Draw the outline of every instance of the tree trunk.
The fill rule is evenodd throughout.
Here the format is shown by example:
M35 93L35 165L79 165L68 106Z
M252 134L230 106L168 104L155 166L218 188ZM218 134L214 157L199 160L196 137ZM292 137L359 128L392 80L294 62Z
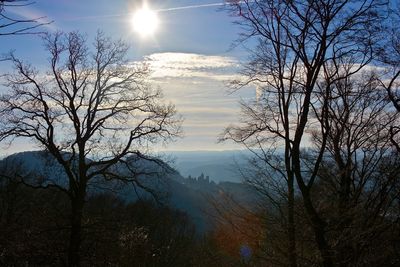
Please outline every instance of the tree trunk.
M336 217L337 223L336 223L338 231L343 231L349 229L352 223L350 199L351 173L351 168L349 162L345 165L337 163L339 168L343 170L343 172L340 176L340 186L339 197L337 206ZM356 255L350 240L339 240L339 245L337 253L336 260L338 266L349 266L353 259L357 259L358 255Z
M315 226L313 222L313 226L316 240L322 259L322 265L325 267L332 267L334 266L333 262L331 249L329 247L325 238L325 230L323 225L317 224Z
M71 228L69 245L68 252L68 267L80 267L80 249L82 237L82 221L84 201L84 194L78 194L71 202Z
M332 252L330 247L326 239L325 234L325 223L318 215L313 205L312 204L310 195L308 191L302 192L305 209L310 219L318 249L321 255L322 261L322 266L327 267L334 267L333 261Z
M297 267L297 262L296 241L295 230L294 209L294 182L293 175L289 175L288 180L288 244L289 242L288 247L289 265L292 267Z

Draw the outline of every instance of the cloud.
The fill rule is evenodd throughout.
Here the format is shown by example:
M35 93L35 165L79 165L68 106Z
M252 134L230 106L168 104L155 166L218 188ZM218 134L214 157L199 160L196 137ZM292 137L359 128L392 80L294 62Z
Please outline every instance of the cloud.
M175 143L168 146L170 150L182 149L195 150L200 148L215 149L218 137L227 126L236 121L240 109L238 103L240 99L249 97L255 95L255 89L254 87L231 94L228 93L228 89L225 82L237 78L239 75L240 63L236 58L218 55L208 55L192 53L157 53L146 56L145 60L150 66L152 70L152 81L162 89L167 100L175 104L178 111L184 118L183 126L184 138ZM218 145L218 147L230 148L230 145Z
M146 57L146 61L151 67L153 71L152 75L153 79L178 78L204 78L222 81L223 80L228 80L232 78L236 75L239 64L237 60L231 57L221 56L206 55L191 53L173 53L170 52L166 53L156 53Z

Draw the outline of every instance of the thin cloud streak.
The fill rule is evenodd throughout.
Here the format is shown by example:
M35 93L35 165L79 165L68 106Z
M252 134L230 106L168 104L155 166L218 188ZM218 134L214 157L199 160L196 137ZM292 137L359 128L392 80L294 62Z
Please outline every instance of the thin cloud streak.
M177 7L168 8L155 10L157 12L164 12L173 11L189 9L204 8L208 7L221 6L225 5L225 3L221 3L221 2L219 3L213 3L207 4L193 5Z
M194 9L212 7L222 6L226 4L227 3L220 2L218 3L203 4L197 5L192 5L176 7L166 8L153 10L156 12L163 12L176 11L190 9ZM74 21L85 20L89 20L103 18L113 18L126 16L131 14L133 12L129 12L129 13L118 14L100 15L89 16L79 17L74 17L66 18L63 20Z
M212 3L206 4L192 5L177 7L168 8L155 10L157 12L163 12L180 10L191 9L201 8L212 7L228 5L230 4L226 2L220 2L218 3ZM243 4L246 2L244 1L237 1L234 3L239 4ZM247 2L252 3L254 2L254 0L250 0Z

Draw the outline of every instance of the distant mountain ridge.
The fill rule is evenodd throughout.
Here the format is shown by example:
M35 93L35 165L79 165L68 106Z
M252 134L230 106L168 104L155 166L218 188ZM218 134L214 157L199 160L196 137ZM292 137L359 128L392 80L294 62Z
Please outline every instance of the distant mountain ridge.
M245 164L247 159L250 155L248 151L242 150L228 150L226 151L173 151L168 153L176 159L175 167L184 177L193 176L197 177L203 174L210 177L211 180L218 183L226 181L233 182L242 182L242 177L239 171L240 165Z
M242 203L249 205L257 201L258 197L256 192L246 185L240 183L230 182L222 182L216 183L202 174L196 178L184 178L180 173L164 162L160 161L163 166L151 161L138 160L134 159L135 168L150 170L155 174L140 178L141 183L158 193L164 203L169 206L187 213L195 223L200 232L208 230L212 228L212 221L207 215L208 211L213 207L209 200L218 200L222 194L229 194ZM0 161L0 167L4 169L13 166L22 175L30 175L33 183L56 183L62 186L67 186L67 178L63 171L62 166L56 162L52 156L43 151L30 151L14 154L9 156ZM101 184L100 180L89 184L89 194L92 193L100 192L108 186L112 188L121 197L129 202L137 200L139 198L150 198L151 196L148 192L140 188L134 188L132 184L127 184L114 182ZM119 168L121 172L124 172L124 166L116 164L115 168Z

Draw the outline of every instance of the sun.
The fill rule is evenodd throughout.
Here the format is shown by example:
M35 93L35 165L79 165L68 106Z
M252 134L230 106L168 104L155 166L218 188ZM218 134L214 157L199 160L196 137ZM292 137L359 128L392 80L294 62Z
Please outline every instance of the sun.
M138 10L133 14L131 22L133 27L133 30L139 34L143 37L150 36L148 35L153 35L156 31L158 27L159 23L159 20L156 12L150 9L146 6L143 6L142 8Z

